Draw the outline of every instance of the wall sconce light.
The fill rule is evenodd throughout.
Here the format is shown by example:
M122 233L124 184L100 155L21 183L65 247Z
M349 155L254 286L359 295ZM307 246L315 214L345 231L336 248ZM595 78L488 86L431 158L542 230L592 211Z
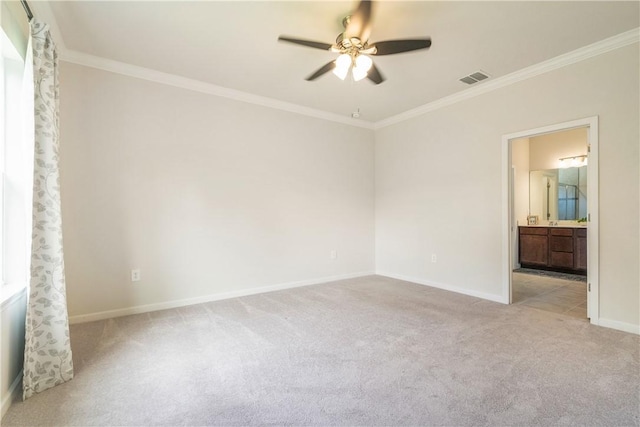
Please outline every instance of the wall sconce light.
M560 168L579 167L588 165L587 155L579 155L577 156L572 156L558 159L560 160Z

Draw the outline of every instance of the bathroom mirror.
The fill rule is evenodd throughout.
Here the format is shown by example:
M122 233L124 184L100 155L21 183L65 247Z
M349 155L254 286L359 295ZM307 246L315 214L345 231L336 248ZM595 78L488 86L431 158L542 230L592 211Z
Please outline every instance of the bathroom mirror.
M538 215L541 221L577 220L587 216L587 166L531 171L529 183L529 205L530 215Z

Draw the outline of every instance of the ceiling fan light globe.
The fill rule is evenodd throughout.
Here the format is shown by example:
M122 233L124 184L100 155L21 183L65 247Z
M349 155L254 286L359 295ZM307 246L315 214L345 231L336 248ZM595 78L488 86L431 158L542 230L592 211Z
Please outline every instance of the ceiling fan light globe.
M336 60L336 66L333 72L336 76L342 80L345 79L351 66L351 59L350 55L346 54L341 54Z
M359 81L365 78L367 75L368 70L366 70L360 67L354 67L352 70L354 81Z
M363 70L365 73L370 69L371 69L373 63L372 59L368 56L364 55L360 55L355 59L355 64L356 68Z
M371 58L365 55L358 55L355 59L355 63L352 71L353 77L355 81L359 81L367 77L368 72L371 68L373 62Z
M352 62L351 56L348 54L340 54L336 60L336 68L340 68L344 69L348 71L349 67L351 66Z
M336 76L342 80L344 80L346 77L348 73L348 68L342 68L336 67L333 71L333 72Z

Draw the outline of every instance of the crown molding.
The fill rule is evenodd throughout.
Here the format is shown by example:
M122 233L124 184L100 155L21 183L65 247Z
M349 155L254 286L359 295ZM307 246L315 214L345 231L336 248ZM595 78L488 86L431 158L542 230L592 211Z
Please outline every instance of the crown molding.
M375 127L373 122L345 117L341 115L278 100L220 86L159 71L88 54L67 48L53 11L48 1L34 1L32 7L34 16L47 23L57 46L60 59L64 61L132 77L203 93L289 112L371 130Z
M53 12L47 1L35 2L34 14L49 24L60 53L60 58L64 61L158 83L271 108L366 129L375 130L405 121L427 113L537 76L632 44L640 42L640 27L622 33L506 75L484 82L479 85L376 122L354 119L333 113L261 96L159 71L67 49Z
M67 48L53 11L48 1L31 1L31 7L35 17L49 25L49 29L55 41L60 60L132 77L203 93L298 114L371 130L375 127L373 122L347 117L337 114L253 94L220 86L205 82L113 60L73 50Z
M72 63L158 83L207 94L289 112L367 129L373 129L375 123L349 118L336 114L295 104L236 90L197 80L108 59L68 49L61 54L60 59L66 62Z
M640 27L639 27L581 48L503 76L485 82L480 85L437 100L374 123L374 129L379 129L408 120L432 111L499 89L578 62L636 43L640 42Z

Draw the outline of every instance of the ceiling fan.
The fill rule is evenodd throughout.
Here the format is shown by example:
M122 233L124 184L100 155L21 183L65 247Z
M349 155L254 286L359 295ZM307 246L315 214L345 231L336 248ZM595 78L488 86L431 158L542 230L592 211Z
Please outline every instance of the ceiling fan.
M384 78L373 62L369 55L375 56L388 55L429 48L431 44L431 39L427 37L418 39L392 40L369 43L369 38L371 30L372 0L361 0L356 10L350 15L344 18L343 23L345 31L337 36L335 44L330 44L284 36L280 36L277 40L305 46L317 49L326 50L340 54L337 59L329 62L307 77L306 80L312 81L330 71L343 80L351 69L354 80L358 81L366 77L376 84L382 83Z

